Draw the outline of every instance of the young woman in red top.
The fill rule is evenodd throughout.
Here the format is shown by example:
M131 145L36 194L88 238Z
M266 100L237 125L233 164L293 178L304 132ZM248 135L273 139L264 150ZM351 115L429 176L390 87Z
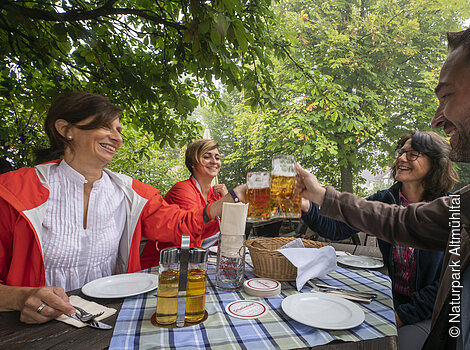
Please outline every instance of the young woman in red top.
M208 203L212 203L218 200L228 193L226 186L223 184L216 184L212 186L212 182L217 176L221 167L219 148L217 142L207 139L200 139L191 143L187 148L185 155L185 164L191 174L189 179L176 183L168 192L165 196L165 200L171 204L178 204L180 208L189 210L197 208L204 208ZM163 242L157 242L152 240L147 242L141 255L141 266L145 268L157 265L159 261L159 250L172 246ZM219 230L219 226L217 220L212 220L204 225L203 234L197 239L191 241L192 246L200 246L207 248L216 243Z

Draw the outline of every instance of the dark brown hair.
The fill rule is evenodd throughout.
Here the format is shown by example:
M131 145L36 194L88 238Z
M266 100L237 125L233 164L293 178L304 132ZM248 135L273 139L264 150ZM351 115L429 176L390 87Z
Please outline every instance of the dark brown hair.
M414 150L422 153L429 157L431 161L431 168L423 180L424 194L424 200L431 200L438 196L448 193L458 181L458 175L454 168L449 156L451 148L449 143L441 136L433 132L427 132L411 131L400 138L397 144L396 150L400 150L407 141L411 138L411 145ZM396 163L394 163L391 169L391 175L395 181L396 171ZM393 186L400 186L401 182L396 182Z
M467 51L467 59L470 60L470 28L466 28L468 29L458 32L447 32L448 48L452 51L461 46L463 46Z
M219 146L217 142L209 139L199 139L192 142L187 148L185 154L185 164L189 171L193 174L193 167L200 163L202 158L204 154L211 150L215 149L219 149Z
M44 127L50 143L50 147L36 151L36 164L56 159L63 156L66 147L72 147L71 143L56 130L55 123L57 119L64 119L72 126L85 130L96 129L105 126L109 126L113 120L122 116L122 110L116 106L107 98L101 95L84 92L71 92L63 95L54 101L49 110L45 122ZM78 123L92 116L94 117L90 122L84 125L75 125Z

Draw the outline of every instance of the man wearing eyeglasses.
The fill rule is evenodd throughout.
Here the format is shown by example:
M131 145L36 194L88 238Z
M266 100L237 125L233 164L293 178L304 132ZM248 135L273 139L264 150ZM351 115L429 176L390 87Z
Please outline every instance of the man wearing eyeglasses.
M377 202L370 202L349 193L340 193L329 187L323 189L314 175L297 166L298 176L297 191L305 198L320 206L320 215L342 221L352 228L372 234L386 241L418 248L433 250L443 250L445 254L438 292L433 312L431 331L422 349L442 350L453 349L462 350L470 348L470 271L468 267L470 259L470 186L467 186L450 196L437 199L430 203L409 204L406 208ZM470 28L462 32L447 33L450 52L441 70L438 84L435 90L439 104L431 123L434 128L442 128L449 135L452 148L451 157L453 161L470 162Z

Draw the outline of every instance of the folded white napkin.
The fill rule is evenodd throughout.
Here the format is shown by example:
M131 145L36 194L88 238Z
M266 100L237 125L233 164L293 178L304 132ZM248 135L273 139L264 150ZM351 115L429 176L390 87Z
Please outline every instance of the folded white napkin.
M248 208L248 204L238 203L223 203L222 218L220 225L221 242L219 248L221 250L221 254L227 257L238 257L240 253L240 247L244 246L246 221Z
M221 223L220 224L220 230L221 234L236 235L244 235L245 233L247 212L248 210L248 204L238 203L228 203L223 203Z
M102 320L112 315L117 311L113 308L109 308L94 302L88 301L78 296L74 295L69 297L71 304L82 308L88 312L94 314L101 312L105 312L100 316L95 319L97 320ZM55 319L71 325L72 325L78 328L84 327L87 325L84 323L69 317L65 315L61 315Z
M321 248L284 248L278 249L297 269L296 287L299 292L307 281L313 278L326 276L329 273L335 271L337 267L335 249L329 245Z

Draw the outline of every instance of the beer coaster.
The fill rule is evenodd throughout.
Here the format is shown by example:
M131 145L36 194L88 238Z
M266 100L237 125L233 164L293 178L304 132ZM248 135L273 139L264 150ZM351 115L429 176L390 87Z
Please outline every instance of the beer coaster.
M236 317L242 319L255 319L260 317L267 313L267 307L262 303L257 301L251 300L238 300L233 302L232 302L226 306L225 311L231 316Z
M262 278L255 278L244 281L244 289L247 294L254 296L261 297L265 297L265 298L277 296L281 291L281 283L277 281L272 279Z

